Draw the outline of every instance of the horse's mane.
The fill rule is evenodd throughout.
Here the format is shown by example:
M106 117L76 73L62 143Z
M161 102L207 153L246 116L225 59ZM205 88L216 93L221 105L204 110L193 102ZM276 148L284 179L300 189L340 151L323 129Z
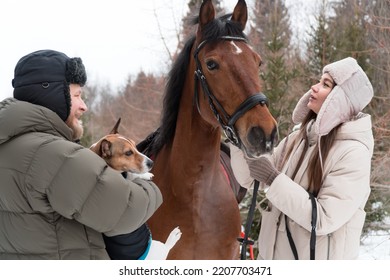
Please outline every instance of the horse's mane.
M150 147L148 149L148 154L156 155L165 144L172 140L175 132L180 101L191 57L191 53L192 47L195 41L195 35L192 35L186 42L182 50L179 54L169 73L163 101L163 111L160 126L155 134ZM202 33L203 40L212 41L216 41L222 36L229 36L242 37L246 39L245 35L242 31L242 26L238 23L230 20L231 14L228 14L215 19L206 25ZM197 23L197 18L193 23Z

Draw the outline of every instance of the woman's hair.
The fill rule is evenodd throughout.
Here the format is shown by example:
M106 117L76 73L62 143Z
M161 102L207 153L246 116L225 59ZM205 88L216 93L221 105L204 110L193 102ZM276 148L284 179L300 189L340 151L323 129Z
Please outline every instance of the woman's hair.
M322 185L323 173L321 159L323 163L326 160L330 150L333 145L338 130L341 124L331 130L328 134L323 136L319 138L321 150L318 147L319 143L317 142L310 160L308 161L311 163L308 167L308 174L309 180L308 191L312 193L316 197ZM302 123L300 130L300 137L297 137L293 145L291 145L284 158L284 164L290 156L292 152L294 147L300 139L304 139L304 147L300 156L299 160L291 177L294 181L295 176L302 164L304 158L309 146L308 142L307 127L312 120L316 119L317 114L310 110ZM319 156L321 151L321 157Z

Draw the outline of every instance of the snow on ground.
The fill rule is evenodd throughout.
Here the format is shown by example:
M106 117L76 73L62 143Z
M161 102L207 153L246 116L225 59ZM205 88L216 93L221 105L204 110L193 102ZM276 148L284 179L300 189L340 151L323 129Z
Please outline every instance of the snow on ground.
M359 259L364 260L390 260L390 233L385 231L378 231L369 234L368 236L363 239L362 244L360 248L360 252Z
M373 231L369 233L363 238L362 243L360 250L359 259L364 260L390 260L390 231L380 230L378 231ZM387 217L383 222L382 228L387 229L385 228L390 228L390 217Z

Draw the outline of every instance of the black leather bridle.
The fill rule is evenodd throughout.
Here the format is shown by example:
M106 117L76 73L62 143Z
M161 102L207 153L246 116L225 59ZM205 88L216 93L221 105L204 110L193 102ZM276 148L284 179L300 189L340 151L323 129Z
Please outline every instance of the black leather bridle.
M268 101L266 97L263 93L257 93L249 97L239 105L235 112L231 115L228 114L209 88L198 57L200 50L205 46L208 41L204 39L198 46L194 53L194 57L196 62L196 68L194 77L195 79L195 91L194 98L199 113L201 114L199 105L198 94L198 81L200 82L205 96L208 98L210 107L214 115L221 126L228 140L241 149L241 140L234 126L237 120L244 114L258 104L264 105L268 105ZM219 40L230 40L247 42L246 38L241 37L227 36L220 36Z

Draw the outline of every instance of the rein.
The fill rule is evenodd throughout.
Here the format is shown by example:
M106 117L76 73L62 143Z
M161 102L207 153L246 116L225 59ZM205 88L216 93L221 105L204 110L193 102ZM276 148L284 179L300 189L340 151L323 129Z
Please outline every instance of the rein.
M317 207L315 199L313 194L309 192L308 191L309 197L311 201L312 206L311 221L311 225L310 246L310 260L315 260L315 254L316 238L316 234L317 212ZM286 231L288 239L292 252L294 256L295 260L299 260L299 258L297 250L293 239L290 231L288 225L287 218L288 218L285 214L285 221Z
M234 126L237 120L248 111L258 104L268 106L268 101L266 97L263 93L258 93L251 96L241 103L233 114L229 115L212 92L209 87L202 69L198 56L201 49L205 46L208 41L205 40L200 43L195 51L194 56L196 63L196 68L194 77L195 81L194 98L199 113L201 114L199 105L198 82L200 82L205 96L208 97L210 107L215 117L221 126L227 139L232 143L239 148L241 148L241 141L237 132ZM222 36L218 39L225 40L231 40L248 42L245 38L241 37L226 36Z
M246 260L246 257L247 245L253 245L254 241L253 240L249 240L249 235L254 215L255 207L256 203L256 199L259 187L259 181L255 180L254 181L254 187L253 191L252 200L249 211L248 212L247 219L245 227L244 237L242 238L237 238L238 241L242 244L241 246L241 250L240 259L242 260Z

